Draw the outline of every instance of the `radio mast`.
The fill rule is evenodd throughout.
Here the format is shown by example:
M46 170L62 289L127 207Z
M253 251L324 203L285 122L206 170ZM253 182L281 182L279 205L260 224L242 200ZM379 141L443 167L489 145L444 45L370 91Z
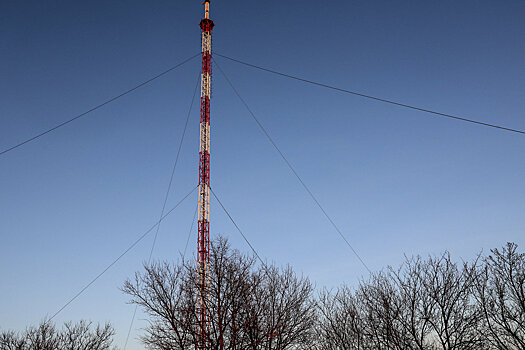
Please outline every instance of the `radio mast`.
M211 88L211 61L212 57L211 44L211 32L214 26L213 21L209 18L210 0L204 0L205 14L199 25L202 31L202 53L201 86L200 129L199 172L199 188L198 243L197 252L198 274L198 278L196 342L196 350L208 349L209 340L209 321L208 317L209 281L209 247L210 243L209 234L209 214L210 192L210 110Z

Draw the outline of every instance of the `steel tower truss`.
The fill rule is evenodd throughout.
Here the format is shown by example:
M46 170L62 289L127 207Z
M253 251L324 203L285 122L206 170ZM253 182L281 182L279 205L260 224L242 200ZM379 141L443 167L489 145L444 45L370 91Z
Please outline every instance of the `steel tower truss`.
M209 288L209 214L210 192L210 110L211 88L211 61L212 57L211 44L211 32L214 26L213 22L209 17L210 0L205 0L205 17L201 20L200 25L202 32L202 54L201 87L200 130L199 171L199 204L198 227L198 246L197 250L198 278L196 342L196 350L207 349L209 344L209 319L208 310Z

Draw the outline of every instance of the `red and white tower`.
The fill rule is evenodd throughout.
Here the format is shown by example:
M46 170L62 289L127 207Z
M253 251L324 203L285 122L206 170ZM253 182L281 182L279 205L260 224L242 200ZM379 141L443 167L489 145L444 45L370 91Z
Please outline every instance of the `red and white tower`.
M197 258L199 273L198 287L197 316L196 343L196 350L207 349L209 342L208 295L209 279L209 214L210 192L210 110L211 88L211 61L212 57L211 44L211 33L214 26L213 21L209 18L210 0L204 0L205 10L205 17L201 20L200 25L202 32L202 54L201 87L200 130L199 171L199 204L198 227L198 239Z

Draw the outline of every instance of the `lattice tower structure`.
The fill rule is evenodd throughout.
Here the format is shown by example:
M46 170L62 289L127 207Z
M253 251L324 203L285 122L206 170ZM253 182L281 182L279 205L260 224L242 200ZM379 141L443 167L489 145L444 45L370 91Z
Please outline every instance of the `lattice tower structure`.
M211 68L212 52L211 48L212 30L214 26L213 21L209 18L210 4L210 0L205 0L205 17L201 20L200 25L202 33L202 54L201 87L200 130L199 169L199 196L197 257L198 269L198 279L196 341L196 350L208 349L209 345L209 313L208 309L209 291L209 264L210 226L209 215L210 193L210 111L211 89Z

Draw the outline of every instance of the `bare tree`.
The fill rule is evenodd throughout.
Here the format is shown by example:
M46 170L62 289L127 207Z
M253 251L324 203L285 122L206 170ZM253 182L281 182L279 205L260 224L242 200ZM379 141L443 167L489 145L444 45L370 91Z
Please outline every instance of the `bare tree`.
M103 326L98 325L94 330L91 330L91 322L81 321L77 323L69 322L65 324L64 328L59 337L59 341L61 344L58 349L71 350L105 350L110 349L113 341L113 337L115 333L112 327L108 323Z
M422 284L424 293L422 308L422 316L430 325L430 331L429 336L431 340L435 339L439 349L448 350L458 350L483 349L483 343L478 331L481 324L481 315L473 297L474 285L476 274L477 260L472 264L464 263L460 266L452 261L449 252L442 255L443 256L428 259L423 268Z
M400 302L404 307L399 317L399 324L405 331L410 340L410 345L407 346L408 349L415 349L422 350L431 349L432 340L430 335L431 331L430 319L426 316L431 312L432 304L431 297L426 289L424 276L427 268L427 262L418 256L410 259L406 259L405 263L397 270L389 267L389 276L397 286Z
M494 348L503 350L510 349L525 349L525 255L517 252L518 245L512 243L508 243L502 250L492 249L492 254L484 259L484 264L478 276L477 291L477 296L485 321L484 334Z
M171 266L167 263L144 266L145 273L136 273L134 281L128 280L124 283L123 291L131 296L134 303L141 306L149 316L149 325L146 329L147 334L141 338L147 347L158 349L189 349L195 341L193 326L196 322L194 310L195 306L194 300L185 288L185 271L184 266Z
M317 326L318 344L319 349L332 350L338 350L342 349L351 350L359 350L364 349L364 324L361 313L361 305L350 288L346 286L343 286L334 293L326 291L321 292L319 299L319 309L322 317Z
M298 278L290 268L280 269L273 266L257 266L255 257L241 254L239 251L231 249L226 239L220 237L211 244L209 269L210 277L208 309L210 322L209 345L211 349L254 350L258 349L281 350L295 348L308 342L312 336L312 331L315 320L315 307L312 299L313 287L307 278ZM184 261L175 266L165 263L146 266L144 272L137 273L133 281L129 280L124 283L123 291L131 297L131 302L141 306L150 317L147 333L142 339L149 349L195 349L195 335L198 272L196 264Z
M262 312L259 323L261 327L260 334L267 335L263 345L263 349L274 350L288 349L300 344L308 344L312 338L313 334L315 318L315 305L312 300L313 287L307 278L298 278L290 267L280 270L275 267L271 267L265 270L265 279L263 279L261 294L263 303L260 303Z
M323 318L319 327L325 346L330 349L397 350L405 349L424 350L460 350L481 349L485 347L478 328L482 325L481 313L473 297L474 283L476 279L476 263L458 265L451 260L450 255L446 253L438 257L431 257L426 260L419 258L408 259L398 270L389 269L388 273L379 273L371 276L369 280L362 282L353 294L347 287L342 287L334 294L323 294L320 301Z
M17 333L12 331L2 332L0 335L0 350L110 350L113 341L114 329L108 324L102 326L98 325L94 330L90 322L82 321L75 323L66 323L61 331L56 329L55 325L48 321L44 321L37 327L30 327L25 332Z

